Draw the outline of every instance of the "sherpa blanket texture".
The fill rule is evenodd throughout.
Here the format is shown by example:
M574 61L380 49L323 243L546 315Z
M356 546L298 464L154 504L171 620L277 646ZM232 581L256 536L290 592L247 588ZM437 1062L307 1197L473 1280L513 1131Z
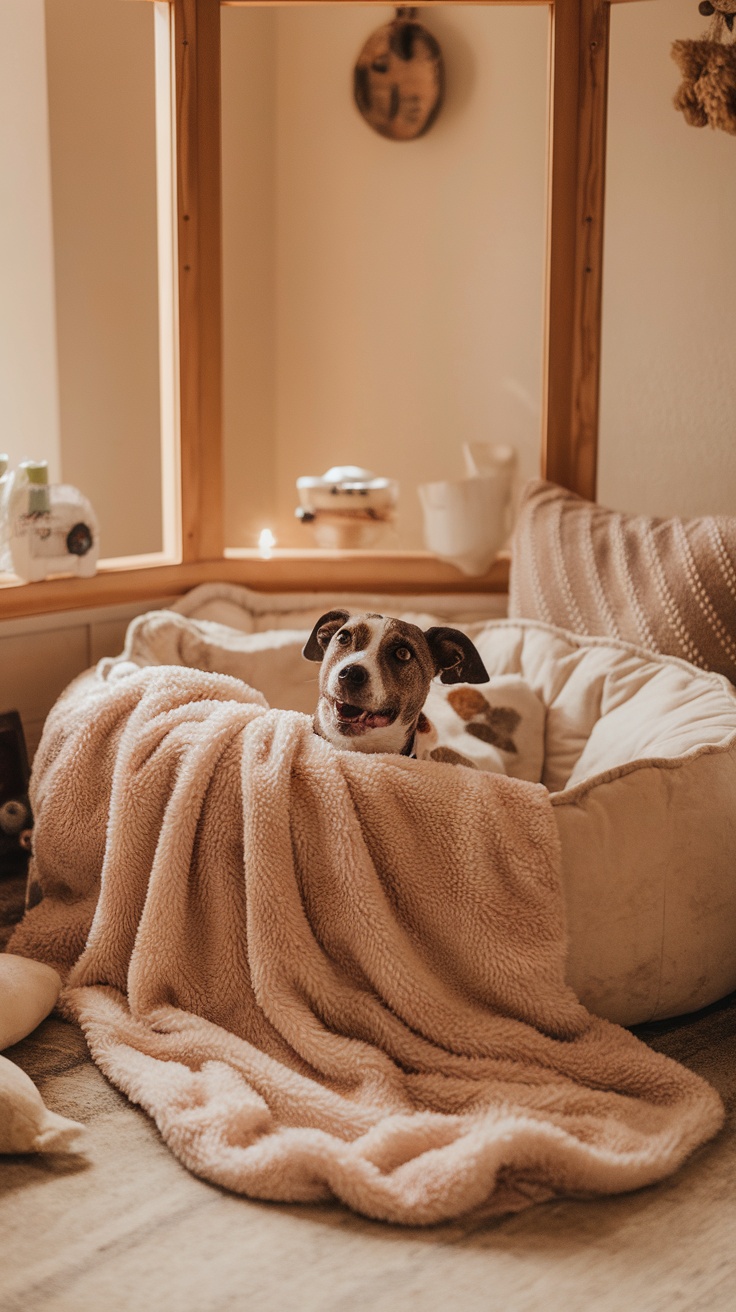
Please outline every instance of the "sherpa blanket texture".
M172 1152L196 1175L252 1198L312 1202L336 1197L366 1216L413 1225L512 1211L554 1196L616 1193L659 1181L720 1128L723 1109L716 1093L694 1074L641 1044L632 1034L588 1014L564 982L565 946L557 834L548 795L541 786L443 764L339 751L314 735L309 716L268 708L260 694L233 677L164 665L108 679L93 671L72 684L49 716L34 768L32 801L36 818L34 878L43 896L16 931L11 950L40 958L68 973L62 1006L85 1030L92 1055L109 1079L151 1115Z

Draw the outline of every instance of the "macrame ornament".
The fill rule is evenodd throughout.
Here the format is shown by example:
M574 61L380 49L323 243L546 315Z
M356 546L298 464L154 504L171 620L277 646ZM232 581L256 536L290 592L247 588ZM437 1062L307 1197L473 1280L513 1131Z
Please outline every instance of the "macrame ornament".
M441 50L434 36L421 24L415 21L415 8L399 7L394 20L373 32L359 54L354 71L354 98L361 115L376 132L392 140L411 140L425 133L435 120L442 102L444 87L444 71Z
M690 125L701 127L708 125L736 135L736 44L732 39L736 12L736 0L703 0L698 9L700 13L713 19L708 31L701 39L684 39L673 43L672 56L680 68L683 80L674 98L674 104Z

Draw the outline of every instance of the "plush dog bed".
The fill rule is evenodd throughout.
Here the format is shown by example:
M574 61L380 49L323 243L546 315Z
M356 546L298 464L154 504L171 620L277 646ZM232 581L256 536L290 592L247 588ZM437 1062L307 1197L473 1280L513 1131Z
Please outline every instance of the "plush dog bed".
M498 727L493 746L512 776L541 781L551 792L560 836L569 941L567 978L589 1010L626 1025L700 1009L736 988L736 880L733 873L736 844L736 689L724 678L614 640L581 638L540 623L484 619L494 598L343 598L342 603L401 615L423 625L450 621L474 639L491 677L490 685L473 690L478 705L458 708L449 744L466 756L478 748L478 724ZM159 611L133 622L124 659L140 664L174 663L237 675L263 693L271 706L312 711L318 694L314 670L300 656L307 630L338 599L333 596L264 597L230 585L208 585L189 594L175 608L186 620ZM435 687L428 707L446 735L450 721L446 689Z

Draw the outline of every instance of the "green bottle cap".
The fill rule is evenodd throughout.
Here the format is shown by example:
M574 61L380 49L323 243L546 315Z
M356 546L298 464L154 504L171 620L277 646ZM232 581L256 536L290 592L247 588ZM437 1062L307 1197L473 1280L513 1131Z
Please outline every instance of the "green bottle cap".
M35 485L44 485L48 484L48 463L45 461L35 461L29 460L21 463L20 468L26 472L29 482Z
M0 455L0 477L4 476L8 470L9 462L9 457L5 452Z

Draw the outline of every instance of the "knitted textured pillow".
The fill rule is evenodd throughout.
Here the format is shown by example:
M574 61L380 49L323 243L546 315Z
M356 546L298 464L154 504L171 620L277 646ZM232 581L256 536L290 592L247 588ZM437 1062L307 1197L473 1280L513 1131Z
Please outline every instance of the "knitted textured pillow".
M544 621L582 635L613 636L663 654L678 656L705 669L717 671L736 683L736 518L716 517L659 519L610 511L548 482L533 482L525 488L513 540L509 606L509 617Z

